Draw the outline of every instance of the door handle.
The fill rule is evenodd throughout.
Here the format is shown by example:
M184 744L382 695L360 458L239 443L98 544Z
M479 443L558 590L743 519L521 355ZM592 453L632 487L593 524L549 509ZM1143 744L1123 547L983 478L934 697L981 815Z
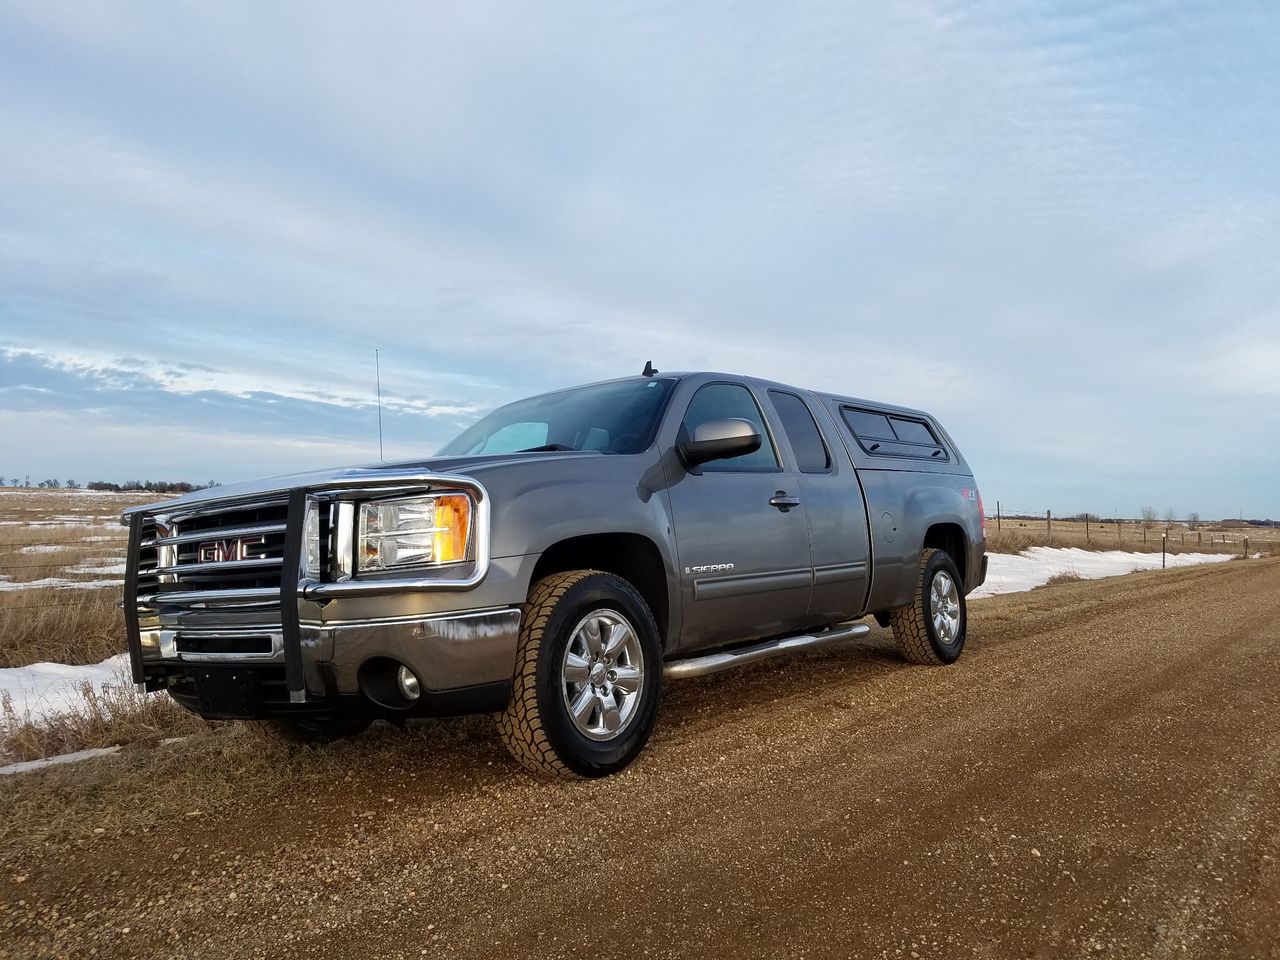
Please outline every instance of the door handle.
M777 508L784 513L789 511L792 508L800 505L800 498L788 495L785 491L780 490L769 500L769 504Z

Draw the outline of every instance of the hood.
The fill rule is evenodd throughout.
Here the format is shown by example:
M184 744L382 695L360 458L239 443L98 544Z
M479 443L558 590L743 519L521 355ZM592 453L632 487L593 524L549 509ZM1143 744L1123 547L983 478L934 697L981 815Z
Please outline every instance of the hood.
M339 481L358 485L362 479L370 479L389 472L405 471L476 476L493 469L517 464L526 469L530 464L556 462L573 459L597 458L605 455L595 451L544 451L533 453L517 453L446 457L330 468L216 486L192 492L177 498L130 508L123 511L122 517L126 519L133 513L147 512L227 499L282 493L300 487L309 487Z

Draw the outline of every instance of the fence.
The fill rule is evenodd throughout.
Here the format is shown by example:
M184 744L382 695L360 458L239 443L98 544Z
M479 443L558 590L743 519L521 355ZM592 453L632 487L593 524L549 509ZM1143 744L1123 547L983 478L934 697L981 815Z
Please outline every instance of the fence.
M35 540L0 540L0 606L4 611L45 609L52 603L9 602L4 594L31 590L54 589L72 592L76 590L77 577L86 577L85 584L117 579L123 584L123 573L107 572L100 569L82 569L83 560L63 560L56 562L45 562L37 558L47 555L42 548L58 548L96 554L100 552L103 557L117 556L123 564L127 538L123 535L110 537L96 536L91 539L54 540L42 538ZM14 578L14 573L36 577L35 582ZM25 553L33 547L41 548L41 552ZM94 587L108 592L107 587Z
M988 535L993 531L998 535L1014 532L1043 534L1046 539L1081 540L1088 546L1111 543L1152 548L1163 545L1180 550L1207 548L1212 551L1239 550L1243 555L1258 552L1280 555L1280 525L1216 521L1118 517L1102 517L1092 513L1056 514L1051 510L1007 510L1000 501L995 501L995 514L987 514Z

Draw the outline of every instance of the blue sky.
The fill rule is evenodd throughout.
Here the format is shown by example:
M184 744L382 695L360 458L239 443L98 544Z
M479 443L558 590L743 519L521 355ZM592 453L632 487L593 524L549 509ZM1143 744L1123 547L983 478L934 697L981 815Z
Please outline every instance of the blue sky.
M381 349L388 457L427 455L487 408L532 392L659 367L725 369L923 407L938 414L965 450L987 499L1017 510L1164 512L1280 517L1280 6L1273 3L904 3L380 5L7 3L0 16L0 472L7 477L236 479L377 457L372 351Z

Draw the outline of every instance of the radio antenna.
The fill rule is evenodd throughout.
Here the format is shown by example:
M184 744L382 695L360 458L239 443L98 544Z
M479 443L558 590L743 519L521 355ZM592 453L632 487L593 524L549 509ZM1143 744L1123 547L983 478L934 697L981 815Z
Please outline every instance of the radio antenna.
M379 351L375 347L375 372L377 399L379 452L380 461L386 463L383 449L383 433L381 399L380 380L380 364Z

